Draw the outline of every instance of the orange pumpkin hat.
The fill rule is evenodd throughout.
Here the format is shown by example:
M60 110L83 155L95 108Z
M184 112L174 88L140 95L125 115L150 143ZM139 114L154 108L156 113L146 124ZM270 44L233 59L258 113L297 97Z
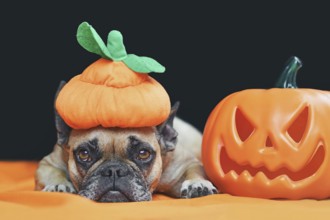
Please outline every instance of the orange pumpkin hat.
M154 79L147 74L151 72L161 73L165 71L164 67L156 61L148 57L140 57L133 54L127 54L123 42L123 37L119 31L111 31L108 36L108 41L106 46L95 30L87 22L83 22L78 28L77 35L77 39L80 45L90 52L98 54L101 58L86 68L83 73L72 78L62 89L58 95L55 104L56 109L59 114L68 125L75 129L86 129L98 126L109 127L136 127L155 126L163 122L168 118L170 111L170 100L168 95L164 88Z

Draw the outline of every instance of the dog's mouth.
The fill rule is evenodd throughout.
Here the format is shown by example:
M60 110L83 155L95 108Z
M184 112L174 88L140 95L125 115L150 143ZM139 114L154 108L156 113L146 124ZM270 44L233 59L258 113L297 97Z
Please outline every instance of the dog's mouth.
M147 186L143 184L137 184L138 180L133 181L128 179L124 179L118 182L110 181L109 182L109 178L104 178L100 178L94 179L91 183L86 186L80 188L78 194L94 201L101 202L128 202L147 201L151 200L151 194Z
M91 190L82 190L78 192L79 195L97 202L128 202L133 201L133 200L129 198L130 197L126 195L120 191L114 190L108 190L104 191L96 190L89 191Z
M123 193L119 191L111 190L106 192L105 192L98 201L101 202L130 202L131 200Z
M317 150L309 161L307 165L300 170L295 172L290 170L287 168L283 167L277 170L273 171L268 170L265 166L255 167L251 166L250 164L246 164L242 165L237 163L230 158L227 153L225 147L221 147L220 154L220 165L224 174L230 173L233 177L237 178L243 175L249 179L251 179L260 173L262 175L268 178L268 180L272 180L278 177L282 177L284 176L288 178L292 181L300 181L305 179L311 176L316 173L321 166L324 160L325 156L325 150L323 145L320 145Z

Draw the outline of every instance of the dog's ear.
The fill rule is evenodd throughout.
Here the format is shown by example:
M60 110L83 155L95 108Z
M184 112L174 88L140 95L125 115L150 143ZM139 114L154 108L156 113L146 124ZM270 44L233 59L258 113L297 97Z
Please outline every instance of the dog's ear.
M55 95L54 105L55 121L55 125L57 132L57 144L62 147L65 147L67 144L71 130L71 129L64 121L58 113L55 106L56 99L59 93L66 83L65 81L61 81L58 87L57 91Z
M170 114L167 120L161 124L156 127L158 134L158 140L161 147L162 154L174 150L177 143L177 138L178 134L176 130L175 130L173 126L173 122L179 107L180 102L177 102L172 106Z

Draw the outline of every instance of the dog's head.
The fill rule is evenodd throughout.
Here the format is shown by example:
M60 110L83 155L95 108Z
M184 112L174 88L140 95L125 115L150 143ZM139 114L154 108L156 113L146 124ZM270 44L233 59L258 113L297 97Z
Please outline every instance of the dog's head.
M177 133L173 127L173 122L178 106L178 102L172 108L169 118L162 124L155 127L133 128L106 128L98 127L86 130L73 130L69 128L55 110L55 119L58 137L57 144L68 152L68 171L70 178L78 193L79 194L95 201L108 202L143 201L150 200L152 193L157 186L162 172L162 155L174 150L175 145L177 141Z

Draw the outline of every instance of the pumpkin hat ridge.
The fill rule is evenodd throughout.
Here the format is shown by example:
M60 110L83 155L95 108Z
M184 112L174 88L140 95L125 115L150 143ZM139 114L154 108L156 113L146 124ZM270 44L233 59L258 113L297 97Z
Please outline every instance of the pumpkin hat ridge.
M77 32L77 39L80 45L89 52L96 53L102 57L90 65L80 74L73 77L62 89L59 93L55 101L55 107L58 113L69 126L75 129L87 129L98 126L109 127L138 127L155 126L166 120L170 112L170 99L165 89L154 79L147 74L151 72L163 73L166 69L154 59L147 57L142 57L132 54L127 54L123 42L123 38L120 32L115 30L110 32L108 36L107 44L106 46L92 26L85 22L79 25Z

